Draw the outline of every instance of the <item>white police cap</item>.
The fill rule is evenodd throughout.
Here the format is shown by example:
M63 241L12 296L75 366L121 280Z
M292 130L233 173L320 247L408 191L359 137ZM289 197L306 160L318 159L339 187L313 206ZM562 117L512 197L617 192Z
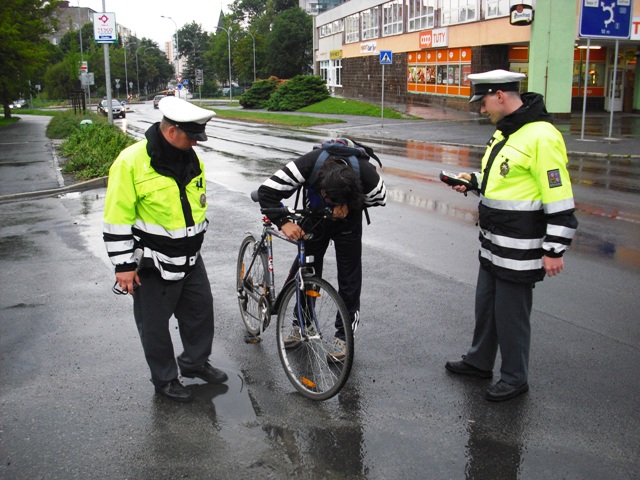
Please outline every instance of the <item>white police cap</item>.
M158 108L166 119L171 123L185 132L189 138L201 141L206 141L208 136L204 133L206 124L215 114L215 112L199 107L181 99L172 96L168 96L161 99L158 104Z
M468 79L472 82L474 89L474 94L470 99L469 103L480 101L485 94L494 93L498 90L505 91L514 91L518 92L520 87L520 81L527 76L522 73L512 72L500 69L482 73L472 74L468 74Z

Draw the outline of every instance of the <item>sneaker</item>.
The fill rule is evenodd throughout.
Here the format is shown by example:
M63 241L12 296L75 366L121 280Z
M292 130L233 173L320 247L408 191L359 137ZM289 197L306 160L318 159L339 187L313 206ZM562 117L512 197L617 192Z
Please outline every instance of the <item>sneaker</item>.
M337 337L334 337L331 348L331 350L327 355L329 360L335 362L342 362L346 355L346 341L342 340Z
M284 340L284 345L285 349L290 349L299 346L302 341L300 327L296 326L293 326L288 336Z

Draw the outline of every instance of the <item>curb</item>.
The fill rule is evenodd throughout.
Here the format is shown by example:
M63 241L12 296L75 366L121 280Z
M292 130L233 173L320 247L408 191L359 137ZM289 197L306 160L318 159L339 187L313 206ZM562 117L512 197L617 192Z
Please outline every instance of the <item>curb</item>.
M108 182L108 177L105 176L94 179L55 189L42 190L38 191L12 194L0 196L0 203L15 200L19 200L27 198L35 198L50 197L73 192L77 192L106 187Z

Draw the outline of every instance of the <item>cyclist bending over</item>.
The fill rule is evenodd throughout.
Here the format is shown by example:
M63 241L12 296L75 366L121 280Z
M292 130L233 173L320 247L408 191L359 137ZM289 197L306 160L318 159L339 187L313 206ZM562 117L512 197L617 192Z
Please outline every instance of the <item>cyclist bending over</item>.
M368 160L372 157L379 161L371 149L347 139L338 139L324 142L308 153L289 163L266 180L258 189L259 202L262 208L278 208L283 199L290 198L294 192L302 188L304 207L314 209L328 207L333 210L333 218L321 221L309 220L301 226L294 223L285 215L269 215L270 220L290 239L297 240L306 234L312 234L311 238L305 241L305 252L318 276L322 276L323 259L331 239L335 245L339 294L346 306L351 318L354 334L360 319L360 299L362 280L362 215L367 207L382 206L386 205L386 188L375 167ZM337 321L332 356L334 360L339 361L345 356L345 342L341 322ZM299 327L294 325L288 337L284 340L285 348L295 348L302 340ZM291 272L295 272L299 268L295 259Z

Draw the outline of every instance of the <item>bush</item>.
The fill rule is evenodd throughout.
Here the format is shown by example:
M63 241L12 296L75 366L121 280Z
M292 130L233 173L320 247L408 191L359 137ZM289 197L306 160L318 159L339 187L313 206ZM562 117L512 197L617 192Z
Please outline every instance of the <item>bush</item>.
M253 83L250 89L241 96L239 102L242 107L246 109L263 109L267 107L267 104L271 96L282 82L276 77L272 76L265 80L259 80Z
M89 119L94 123L104 123L106 120L102 117L88 111L82 114L76 114L72 111L68 111L58 112L53 116L46 129L46 137L53 139L63 139L67 137L77 130L82 120Z
M68 158L61 170L65 173L73 173L80 179L88 179L106 176L112 163L122 150L136 142L116 126L106 123L99 123L83 127L77 126L72 134L60 145L60 153Z
M299 109L326 99L330 96L329 92L323 79L319 76L314 75L310 76L299 75L292 78L285 83L278 87L276 91L272 94L267 104L267 109L275 111L295 111Z

